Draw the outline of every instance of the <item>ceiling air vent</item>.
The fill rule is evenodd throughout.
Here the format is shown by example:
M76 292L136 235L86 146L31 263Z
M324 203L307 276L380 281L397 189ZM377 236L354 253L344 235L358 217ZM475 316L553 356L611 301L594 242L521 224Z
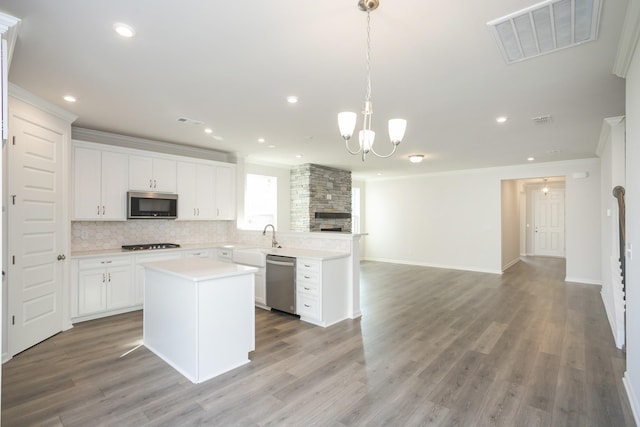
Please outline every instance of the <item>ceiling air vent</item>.
M540 116L532 118L532 121L536 124L547 124L551 123L552 119L552 116L550 115L542 115L544 116Z
M516 62L595 40L597 35L601 0L547 0L530 7L487 23L495 37L506 62L511 63Z

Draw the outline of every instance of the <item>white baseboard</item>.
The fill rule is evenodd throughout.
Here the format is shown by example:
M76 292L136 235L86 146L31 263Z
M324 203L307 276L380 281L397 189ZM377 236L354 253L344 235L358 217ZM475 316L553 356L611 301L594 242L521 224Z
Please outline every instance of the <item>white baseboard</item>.
M615 311L611 305L610 300L606 299L604 293L603 294L604 288L601 291L601 296L609 324L611 328L617 348L621 350L624 345L625 338L624 334L624 330L620 330L616 327L615 316Z
M503 272L505 271L514 265L521 261L520 257L517 257L503 266L502 270Z
M488 273L501 275L504 273L500 270L484 269L480 269L463 266L444 265L438 264L426 263L411 261L391 259L370 257L368 257L363 260L369 261L389 263L407 265L411 265L427 267L458 270L475 272Z
M569 282L581 284L597 285L601 286L602 284L601 280L597 280L581 278L572 277L566 276L565 278L565 282Z
M631 383L628 378L626 372L622 379L632 411L636 425L640 425L640 400L638 400L638 396L633 389Z

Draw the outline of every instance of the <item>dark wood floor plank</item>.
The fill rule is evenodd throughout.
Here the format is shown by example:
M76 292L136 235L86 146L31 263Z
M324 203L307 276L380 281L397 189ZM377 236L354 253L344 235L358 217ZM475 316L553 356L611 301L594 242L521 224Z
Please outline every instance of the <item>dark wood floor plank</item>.
M196 426L383 426L634 426L621 378L624 371L624 353L616 350L597 286L564 282L564 260L552 258L526 258L501 275L372 262L361 263L361 302L363 317L323 328L302 322L294 316L256 309L256 350L250 354L251 363L195 386L144 347L139 347L142 335L142 312L135 312L82 323L18 355L3 365L2 420L6 426Z

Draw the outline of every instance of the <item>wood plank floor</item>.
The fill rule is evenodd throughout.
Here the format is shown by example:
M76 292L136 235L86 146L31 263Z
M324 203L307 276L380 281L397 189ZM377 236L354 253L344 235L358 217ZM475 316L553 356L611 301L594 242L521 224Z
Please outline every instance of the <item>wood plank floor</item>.
M141 345L142 315L140 311L83 323L20 354L3 365L2 426L131 426L154 425L179 426L428 426L634 426L620 379L624 371L624 354L616 349L597 286L563 283L564 260L528 257L501 276L489 274L370 262L362 263L362 319L345 321L326 329L304 323L289 316L256 309L256 351L251 354L251 363L199 385L192 384Z

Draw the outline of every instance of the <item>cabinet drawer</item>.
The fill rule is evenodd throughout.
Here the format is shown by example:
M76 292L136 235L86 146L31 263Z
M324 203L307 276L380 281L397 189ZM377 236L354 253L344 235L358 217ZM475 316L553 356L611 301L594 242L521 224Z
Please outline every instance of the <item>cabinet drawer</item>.
M317 284L310 282L302 281L298 281L296 286L297 292L305 295L317 297L319 296L319 288Z
M298 315L312 317L316 319L321 320L321 312L319 299L314 297L303 294L298 292L297 297L296 306Z
M320 276L317 272L299 271L298 271L296 276L297 282L310 282L316 285L320 284Z
M321 269L321 261L312 260L306 259L302 259L298 258L297 263L297 271L299 272L320 273Z
M107 258L91 259L83 259L78 261L78 268L81 270L99 268L103 268L125 266L131 265L131 257L127 256L122 257Z
M203 249L199 249L201 250L197 250L185 251L184 254L185 257L194 257L205 258L209 258L210 256L209 250Z

